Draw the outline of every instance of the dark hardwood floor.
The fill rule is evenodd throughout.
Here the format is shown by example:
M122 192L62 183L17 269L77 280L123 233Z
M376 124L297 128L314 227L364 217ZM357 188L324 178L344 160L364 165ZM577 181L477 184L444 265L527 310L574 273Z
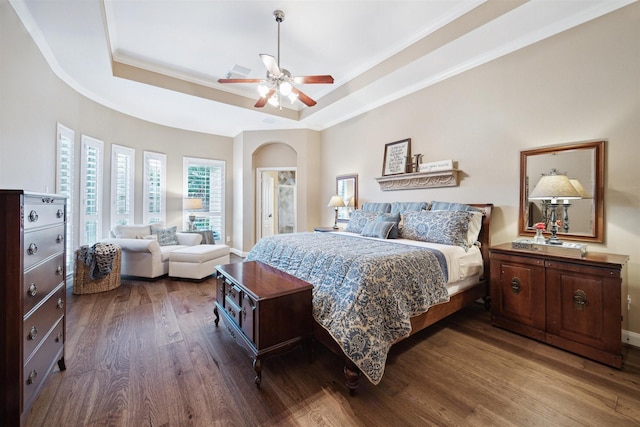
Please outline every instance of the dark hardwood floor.
M99 294L75 296L68 290L66 372L54 371L28 416L27 426L256 426L260 425L321 426L481 425L486 426L640 426L640 348L628 348L623 370L617 370L491 326L488 313L479 305L467 308L395 346L390 353L383 381L376 387L363 378L357 396L349 396L343 381L341 360L317 344L314 363L309 363L305 349L298 349L286 355L264 361L261 390L255 387L250 359L233 340L224 326L214 327L215 279L199 283L162 279L155 282L124 280L120 288Z

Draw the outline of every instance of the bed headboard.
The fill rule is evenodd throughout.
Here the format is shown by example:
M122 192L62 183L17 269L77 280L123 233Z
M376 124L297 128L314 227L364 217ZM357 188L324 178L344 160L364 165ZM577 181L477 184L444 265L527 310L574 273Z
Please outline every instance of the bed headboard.
M483 259L484 269L483 278L488 281L490 276L489 264L489 249L491 245L491 231L490 227L493 204L471 204L469 205L484 210L483 218L481 230L478 239L481 244L481 251Z

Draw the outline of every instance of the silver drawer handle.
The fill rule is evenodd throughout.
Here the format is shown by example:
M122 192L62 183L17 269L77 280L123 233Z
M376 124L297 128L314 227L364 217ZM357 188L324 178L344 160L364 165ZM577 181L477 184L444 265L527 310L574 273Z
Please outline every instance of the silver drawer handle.
M28 340L34 340L36 337L38 333L38 331L36 327L34 326L32 326L28 335Z
M28 295L32 297L36 296L37 292L37 287L35 283L31 283L28 289Z
M31 210L29 214L28 219L31 222L37 222L38 218L38 215L36 211L35 210Z
M63 274L63 266L61 265L59 265L56 270L56 275L60 275Z
M32 370L29 375L27 379L27 385L30 385L34 383L37 376L37 372L34 370Z
M55 342L61 342L63 337L63 333L62 332L58 332L57 336L56 334Z
M27 253L30 255L34 255L36 254L38 249L36 244L35 243L31 243L28 248Z
M56 243L60 243L64 241L64 236L62 234L58 234L57 238L56 239Z
M58 209L56 213L57 218L62 218L64 215L64 213L62 209Z
M62 309L64 306L64 302L62 298L58 298L57 307L57 308Z

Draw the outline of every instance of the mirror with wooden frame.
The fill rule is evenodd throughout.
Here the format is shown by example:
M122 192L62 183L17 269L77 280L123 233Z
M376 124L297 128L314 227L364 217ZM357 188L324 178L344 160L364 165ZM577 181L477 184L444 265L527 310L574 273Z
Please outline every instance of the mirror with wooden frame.
M529 195L543 175L549 175L553 170L579 182L584 189L582 193L583 198L576 200L559 200L556 214L558 229L557 234L560 239L593 242L603 242L604 206L604 155L605 141L578 143L521 151L520 162L520 186L519 235L531 236L535 234L535 223L548 223L550 216L549 202L529 199Z
M349 220L350 212L357 209L358 185L358 174L350 174L348 175L340 175L336 177L336 194L340 196L345 203L345 207L338 208L338 222L348 222Z

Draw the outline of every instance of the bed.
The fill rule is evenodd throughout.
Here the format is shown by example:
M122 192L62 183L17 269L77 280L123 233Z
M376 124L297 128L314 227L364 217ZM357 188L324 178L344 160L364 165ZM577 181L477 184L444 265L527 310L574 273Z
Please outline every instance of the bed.
M390 214L383 211L374 213L355 211L345 231L328 233L298 233L270 236L259 240L247 256L245 261L261 261L314 285L313 295L314 338L345 359L344 372L349 393L355 394L362 373L372 384L378 384L383 376L388 352L391 346L481 298L489 305L488 290L491 204L447 204L456 208L445 211L405 211ZM395 236L388 217L403 218L404 226L396 223Z

